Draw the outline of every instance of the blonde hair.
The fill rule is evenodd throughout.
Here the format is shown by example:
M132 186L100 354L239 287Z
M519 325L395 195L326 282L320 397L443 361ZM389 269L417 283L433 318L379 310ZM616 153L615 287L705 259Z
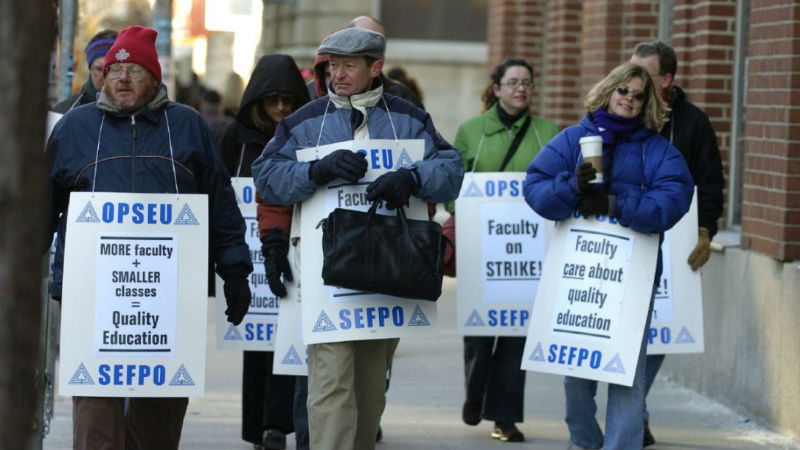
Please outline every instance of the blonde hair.
M646 69L640 66L630 63L623 63L615 68L602 80L593 86L585 98L584 105L588 112L592 113L601 108L607 108L612 94L617 87L625 84L633 78L640 78L643 82L643 90L645 97L640 116L644 125L649 128L659 131L666 121L669 110L659 95Z

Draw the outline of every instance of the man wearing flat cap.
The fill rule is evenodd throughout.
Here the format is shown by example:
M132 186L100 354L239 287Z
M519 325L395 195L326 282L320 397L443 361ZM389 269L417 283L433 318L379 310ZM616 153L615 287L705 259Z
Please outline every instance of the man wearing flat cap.
M367 162L362 154L342 149L309 163L297 161L296 152L304 148L353 140L374 139L419 139L424 141L424 160L380 176L367 187L368 200L383 200L389 210L407 204L411 195L433 204L457 198L464 173L460 153L440 136L427 113L407 101L384 92L381 80L385 42L383 34L361 28L347 28L327 36L318 49L320 55L330 55L331 80L328 86L328 95L314 100L280 122L274 137L253 165L255 185L266 204L293 205L310 198L316 190L339 178L354 184L367 173ZM398 339L373 339L308 345L309 384L308 389L308 407L311 448L322 450L373 449L380 419L385 405L385 375ZM287 245L270 253L275 258L285 258ZM290 266L281 262L278 267Z
M208 195L209 251L213 256L218 274L223 278L228 320L237 325L247 312L251 298L247 277L253 271L249 249L244 239L245 225L227 173L218 155L208 126L196 110L168 100L155 45L156 30L139 26L132 26L122 30L106 54L103 67L106 82L97 102L71 109L55 126L47 145L49 163L48 198L49 232L58 230L51 296L61 300L67 208L71 192L179 193ZM73 448L77 450L178 449L188 398L161 398L131 397L126 403L124 398L75 396L73 400ZM197 299L198 307L205 308L206 297Z

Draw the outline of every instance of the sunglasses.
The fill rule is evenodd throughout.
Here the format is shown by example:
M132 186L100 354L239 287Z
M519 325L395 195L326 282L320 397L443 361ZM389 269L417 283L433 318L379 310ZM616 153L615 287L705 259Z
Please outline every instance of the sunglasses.
M633 91L626 86L622 85L615 88L618 94L624 97L632 93L634 99L638 101L644 101L646 97L645 93L641 91Z

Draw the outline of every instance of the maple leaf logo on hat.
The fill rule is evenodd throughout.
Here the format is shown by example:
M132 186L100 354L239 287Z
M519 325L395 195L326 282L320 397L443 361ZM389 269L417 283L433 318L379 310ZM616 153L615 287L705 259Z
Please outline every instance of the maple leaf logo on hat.
M127 59L130 55L124 48L122 48L115 54L115 58L119 61L123 61Z

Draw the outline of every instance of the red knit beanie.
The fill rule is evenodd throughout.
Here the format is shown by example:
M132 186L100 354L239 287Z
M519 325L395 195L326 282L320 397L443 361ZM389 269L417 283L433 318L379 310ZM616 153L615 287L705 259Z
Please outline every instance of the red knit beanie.
M146 69L160 82L162 78L161 73L161 69L155 44L157 32L153 29L137 25L122 29L119 33L113 45L105 56L103 70L106 75L110 65L114 63L135 63L141 65Z

